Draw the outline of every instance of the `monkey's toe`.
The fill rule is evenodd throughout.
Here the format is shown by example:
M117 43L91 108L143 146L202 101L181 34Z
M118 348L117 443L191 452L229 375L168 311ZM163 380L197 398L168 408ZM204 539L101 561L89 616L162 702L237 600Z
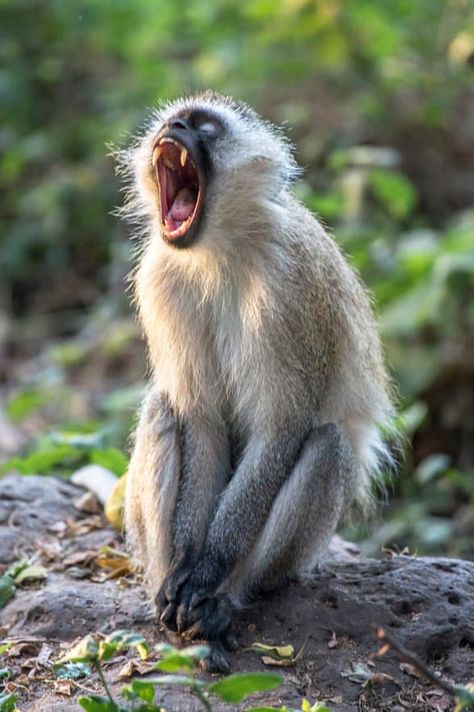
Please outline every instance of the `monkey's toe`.
M209 655L205 658L202 659L200 664L204 672L214 673L228 674L230 670L230 665L227 657L224 651L224 649L220 641L216 641L211 644Z

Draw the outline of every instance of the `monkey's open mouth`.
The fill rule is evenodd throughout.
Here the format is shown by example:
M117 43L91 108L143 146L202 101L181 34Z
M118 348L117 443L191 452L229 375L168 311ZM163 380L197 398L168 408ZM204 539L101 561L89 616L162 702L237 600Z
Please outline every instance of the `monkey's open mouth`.
M184 145L173 138L167 136L160 139L156 145L153 154L152 162L156 172L160 198L160 218L162 234L168 240L173 241L184 236L201 212L201 195L199 173L195 163L188 150Z

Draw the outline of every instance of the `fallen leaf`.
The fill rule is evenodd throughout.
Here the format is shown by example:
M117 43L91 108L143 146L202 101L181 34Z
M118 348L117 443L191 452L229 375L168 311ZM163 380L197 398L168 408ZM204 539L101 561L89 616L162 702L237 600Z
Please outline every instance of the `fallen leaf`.
M41 648L40 652L38 654L37 658L38 664L44 667L49 667L49 660L53 652L53 648L48 643L44 643Z
M117 680L130 679L134 674L143 675L156 670L156 662L134 659L130 659L119 671L115 678Z
M250 650L266 656L277 661L293 659L294 655L294 648L292 645L280 646L268 645L256 642L250 646Z
M381 672L374 672L370 678L370 682L374 684L382 685L386 684L390 682L397 682L391 675Z
M78 536L89 533L91 531L104 528L104 519L99 515L94 515L77 521L70 519L67 520L67 526L71 535Z
M57 679L59 680L54 680L53 685L54 691L59 694L70 697L73 693L75 686L74 681L66 679Z
M24 641L19 641L12 643L9 649L6 654L7 657L20 657L26 653L35 654L36 656L40 643L26 640Z
M101 510L99 502L96 496L90 492L86 492L83 496L74 500L73 503L75 508L80 511L89 514L99 514Z
M112 489L105 503L104 510L107 519L113 527L119 531L123 530L123 516L126 480L126 474L117 480Z
M400 662L399 665L400 670L414 677L419 678L423 678L423 676L421 672L413 665L409 663L405 662Z
M15 578L16 585L20 585L27 581L36 581L43 580L47 577L48 573L46 569L43 566L34 564L24 567Z
M347 678L351 681L359 684L363 684L367 682L373 675L372 671L368 668L366 664L361 662L353 662L349 670L343 671L339 674L343 677Z
M114 549L111 547L103 547L100 551L96 558L96 565L101 568L107 570L108 572L105 578L110 579L116 578L127 575L132 572L130 558L127 553Z
M65 536L68 526L66 522L62 521L58 521L48 526L47 529L49 532L57 534L57 536L61 538Z
M82 564L86 565L96 559L97 553L95 550L86 550L82 551L75 552L65 557L62 563L65 568Z

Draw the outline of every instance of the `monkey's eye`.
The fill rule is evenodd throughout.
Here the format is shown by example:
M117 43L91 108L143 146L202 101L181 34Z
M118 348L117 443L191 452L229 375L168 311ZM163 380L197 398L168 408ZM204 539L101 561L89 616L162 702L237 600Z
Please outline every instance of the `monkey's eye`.
M194 122L195 128L200 132L210 137L216 137L222 134L224 129L222 125L216 118L201 114L194 117Z

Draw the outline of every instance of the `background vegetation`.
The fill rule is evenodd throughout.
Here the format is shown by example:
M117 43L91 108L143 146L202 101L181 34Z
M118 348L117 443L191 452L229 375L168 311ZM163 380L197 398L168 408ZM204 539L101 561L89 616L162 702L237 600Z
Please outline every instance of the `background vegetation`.
M85 461L101 462L120 474L124 470L127 438L144 382L145 364L142 344L125 293L125 276L131 265L131 250L125 227L110 213L120 201L119 186L106 145L123 144L158 100L209 87L245 99L271 120L285 124L306 174L297 188L301 198L324 219L375 294L389 362L400 393L401 423L406 435L406 456L390 502L372 533L357 530L369 552L386 545L427 553L474 556L474 6L470 0L282 0L276 3L265 0L67 0L0 0L0 296L0 394L4 414L0 420L0 448L8 470L66 474Z

